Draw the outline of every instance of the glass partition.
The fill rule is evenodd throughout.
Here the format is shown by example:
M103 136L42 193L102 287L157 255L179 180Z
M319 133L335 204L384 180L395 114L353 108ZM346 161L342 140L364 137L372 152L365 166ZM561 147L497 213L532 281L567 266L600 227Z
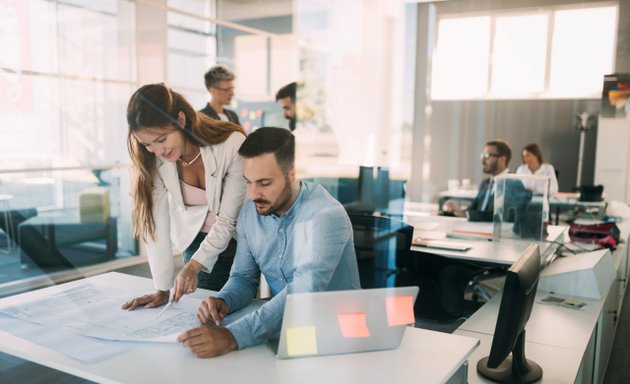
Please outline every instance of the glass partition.
M409 58L413 58L413 50L405 50L405 36L413 32L405 16L405 4L401 1L378 1L352 0L340 2L314 2L306 0L295 0L296 36L299 44L300 76L296 103L298 122L295 132L297 147L296 166L299 175L320 182L352 212L400 215L406 195L406 182L410 174L412 150L412 97L408 97L409 87Z
M79 167L53 170L47 169L6 173L0 173L0 245L5 253L0 264L0 285L20 279L58 273L123 259L138 255L138 245L132 234L130 211L131 199L128 192L129 169L125 165L104 165L96 167Z
M493 240L498 242L507 239L534 241L543 242L547 236L547 227L549 219L549 203L548 199L549 189L549 176L539 176L506 174L494 177L494 233Z

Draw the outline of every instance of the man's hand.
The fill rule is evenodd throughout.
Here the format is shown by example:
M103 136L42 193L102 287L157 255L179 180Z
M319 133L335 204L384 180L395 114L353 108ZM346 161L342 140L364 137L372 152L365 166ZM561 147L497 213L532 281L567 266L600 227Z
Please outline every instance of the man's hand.
M455 200L451 199L450 199L445 202L441 208L443 212L446 212L451 214L457 217L464 217L466 216L465 211L461 209Z
M169 291L157 291L154 293L145 295L130 300L122 304L121 309L133 310L139 306L143 306L147 308L152 308L161 306L167 303L169 299Z
M228 311L228 305L221 299L210 297L203 301L200 306L197 313L197 317L201 325L214 325L219 326L221 322L224 318Z
M177 275L174 283L173 294L173 300L176 304L184 294L189 294L193 292L197 289L198 281L198 275L199 271L203 268L202 264L194 260L190 260L182 269Z
M213 327L204 326L189 330L181 334L176 340L187 347L200 358L206 358L219 356L235 350L238 347L236 341L230 331L225 328L219 327Z

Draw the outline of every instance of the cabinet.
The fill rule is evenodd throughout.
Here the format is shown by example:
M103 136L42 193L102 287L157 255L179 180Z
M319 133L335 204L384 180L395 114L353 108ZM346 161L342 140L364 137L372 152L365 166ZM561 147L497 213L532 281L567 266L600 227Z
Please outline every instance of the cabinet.
M618 118L605 118L599 117L598 121L596 153L595 160L595 184L602 184L604 187L604 191L609 201L618 200L626 203L630 202L630 158L629 154L630 150L630 119Z
M619 281L617 279L610 288L609 293L605 301L597 323L596 330L597 334L596 339L596 344L593 374L593 383L599 384L603 382L610 355L615 337L616 325L618 317L617 313L618 293L618 287Z

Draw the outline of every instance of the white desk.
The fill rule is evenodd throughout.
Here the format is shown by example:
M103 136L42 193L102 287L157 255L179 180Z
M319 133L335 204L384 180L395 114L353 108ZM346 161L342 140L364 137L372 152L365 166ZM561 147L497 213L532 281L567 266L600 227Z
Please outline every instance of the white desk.
M559 192L549 197L549 203L550 209L555 210L555 224L559 225L559 217L561 209L596 209L600 212L602 212L606 209L607 203L606 201L597 201L593 202L587 201L579 201L580 193L575 193ZM468 205L476 198L478 191L477 189L459 189L454 191L442 191L438 193L438 204L441 210L443 203L450 199L466 203L466 207Z
M562 383L566 384L580 382L581 373L580 368L583 356L569 349L530 342L525 342L525 351L526 357L540 365L543 371L542 383ZM470 337L475 337L480 339L480 345L469 358L468 377L468 383L472 384L479 383L493 383L484 378L477 373L477 363L480 359L489 355L492 341L492 336L458 329L453 333L458 335Z
M519 258L532 241L509 239L497 242L485 240L470 240L448 239L448 241L469 243L473 248L463 252L415 246L411 247L412 252L422 252L435 254L451 258L487 263L511 265ZM487 232L492 230L492 223L480 223L468 222L463 218L436 216L429 217L408 217L408 223L414 226L414 237L420 237L434 239L445 239L448 232L457 227L463 227L473 230L477 227L480 232ZM547 241L560 241L564 232L568 228L565 226L549 226ZM545 258L552 250L552 244L547 242L541 244L541 255Z
M579 310L538 303L540 299L550 295L550 292L538 291L531 315L526 327L526 341L530 342L580 350L583 354L602 309L604 300L598 300L579 298L588 305ZM489 335L494 335L497 316L498 315L502 292L493 295L491 300L485 304L465 322L457 329Z
M457 373L480 342L476 339L408 327L400 347L395 350L355 354L284 360L276 360L270 348L264 345L233 352L215 359L198 359L186 348L178 344L154 343L133 343L129 352L98 363L86 364L0 330L0 351L74 375L101 383L191 383L209 381L216 383L345 383L418 383L444 383ZM92 283L150 291L153 289L151 280L117 273L109 273L89 278ZM0 300L0 304L14 302L37 292L31 292ZM205 298L208 291L198 290L193 296Z
M601 299L578 298L587 305L579 310L539 303L539 300L549 295L549 292L538 290L530 318L526 326L526 340L525 353L527 357L537 362L543 369L543 382L576 383L602 383L614 338L616 317L615 310L617 306L617 292L616 282L612 282ZM476 372L476 360L488 354L494 332L502 295L498 293L458 328L455 334L478 337L481 341L479 352L470 358L469 382L486 382ZM553 296L568 297L559 293ZM612 257L608 253L604 257Z

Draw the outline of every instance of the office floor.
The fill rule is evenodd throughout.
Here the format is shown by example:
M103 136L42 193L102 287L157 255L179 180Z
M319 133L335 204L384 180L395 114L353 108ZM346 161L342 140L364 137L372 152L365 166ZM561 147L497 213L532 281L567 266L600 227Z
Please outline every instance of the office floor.
M81 379L10 355L0 353L0 383L46 384L78 384L91 383L90 381ZM628 363L630 359L630 324L630 291L625 296L611 356L604 380L604 384L630 383L630 367ZM125 268L116 271L150 278L150 272L147 263ZM425 328L421 321L416 325ZM439 331L440 326L432 328Z

